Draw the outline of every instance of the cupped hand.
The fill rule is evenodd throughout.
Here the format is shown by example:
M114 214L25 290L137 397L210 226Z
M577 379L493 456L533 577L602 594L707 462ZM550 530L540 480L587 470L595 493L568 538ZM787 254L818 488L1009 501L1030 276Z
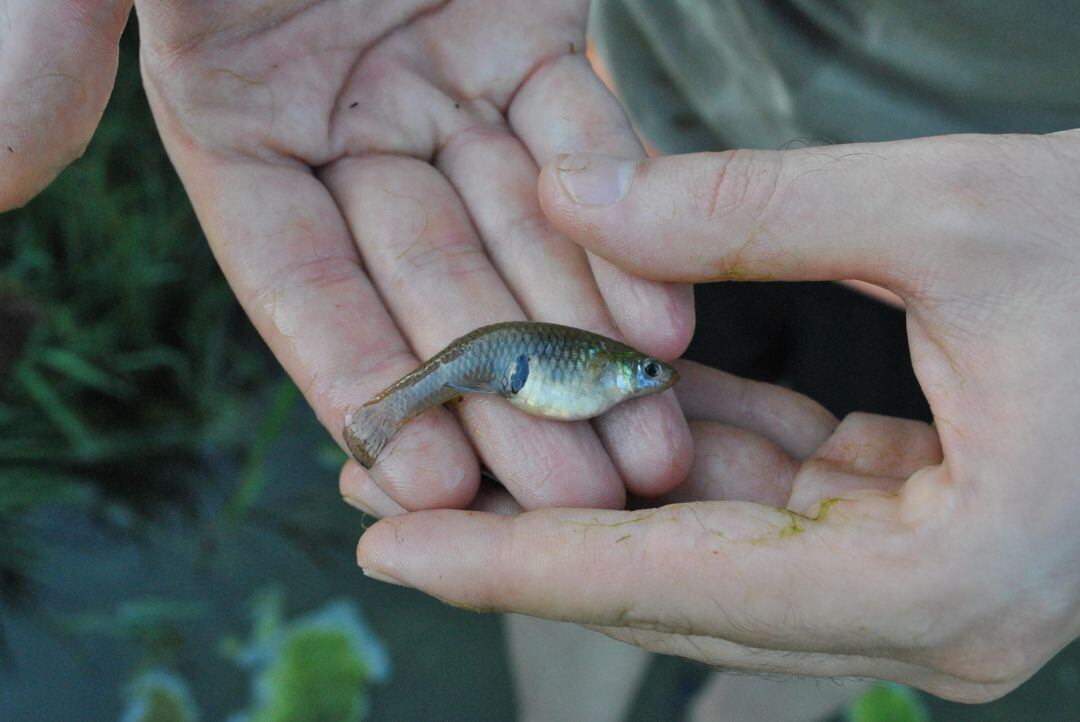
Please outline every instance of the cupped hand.
M946 697L971 701L989 700L1017 686L1080 632L1080 533L1073 517L1080 498L1080 376L1080 131L1043 136L959 136L776 152L741 151L629 162L583 154L557 158L544 169L540 189L545 210L562 232L632 273L664 281L862 279L896 292L906 304L911 354L918 379L934 413L934 424L856 413L837 423L811 401L783 389L738 380L701 367L684 365L678 391L693 428L697 457L686 485L669 496L672 505L629 512L542 510L511 517L471 512L422 512L385 520L366 531L357 554L367 574L418 588L455 604L576 621L642 647L730 667L821 676L866 676L906 682Z
M275 0L241 3L138 1L144 75L155 117L220 265L250 317L325 424L340 439L345 415L462 334L487 323L528 318L564 323L619 337L660 358L678 356L692 333L692 300L686 286L641 280L583 252L546 222L535 195L539 166L567 148L641 156L641 149L619 106L592 72L583 54L587 3L582 0L542 2L479 0L338 3ZM690 434L672 393L625 405L593 423L564 424L524 416L496 398L469 398L458 407L460 421L443 408L412 423L393 440L369 475L352 462L342 471L342 492L378 511L469 505L477 489L480 459L528 509L548 505L621 506L626 490L653 495L671 488L686 474Z

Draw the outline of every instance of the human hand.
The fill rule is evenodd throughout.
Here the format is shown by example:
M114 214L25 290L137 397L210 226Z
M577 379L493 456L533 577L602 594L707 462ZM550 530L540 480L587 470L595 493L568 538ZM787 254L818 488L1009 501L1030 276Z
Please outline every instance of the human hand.
M935 415L934 425L861 413L837 423L793 392L731 379L699 367L682 367L678 393L693 424L697 461L677 500L706 499L644 511L543 510L512 517L452 511L422 512L382 521L366 531L357 554L365 573L423 590L454 604L575 621L646 648L725 666L815 676L866 676L901 681L952 699L981 702L1009 692L1080 632L1080 535L1073 515L1080 498L1076 471L1080 446L1080 321L1080 131L1045 136L960 136L777 152L744 151L662 158L627 167L587 155L555 159L541 174L541 196L547 214L564 233L630 271L656 279L700 282L721 279L862 279L895 291L906 303L911 353L917 377Z
M679 355L693 333L689 287L639 280L582 251L547 224L536 199L537 166L564 149L590 149L641 157L641 149L619 106L591 71L583 55L587 1L495 2L304 3L266 0L251 10L211 2L139 1L144 74L155 117L221 267L257 328L339 443L345 415L463 333L491 322L529 318L559 322L623 338L661 359ZM401 432L369 475L351 461L342 472L341 491L358 505L382 516L415 508L469 505L478 487L478 455L527 509L551 504L621 507L626 492L658 494L679 483L688 467L690 435L672 393L621 406L591 425L537 420L491 398L467 398L459 407L464 430L444 408L424 416Z
M63 168L82 154L100 120L114 83L118 59L118 42L133 0L70 0L47 2L36 0L11 0L0 4L0 213L23 205L40 192Z

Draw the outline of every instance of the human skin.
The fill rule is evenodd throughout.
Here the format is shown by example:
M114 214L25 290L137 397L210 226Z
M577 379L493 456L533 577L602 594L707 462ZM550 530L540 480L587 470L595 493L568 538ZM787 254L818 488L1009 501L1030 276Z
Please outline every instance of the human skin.
M904 299L913 367L935 417L933 425L857 412L838 422L804 396L684 362L677 390L691 424L697 455L689 480L658 508L631 511L543 510L516 515L431 510L384 520L365 531L357 556L367 575L420 589L453 604L572 621L651 650L728 667L816 676L864 676L904 682L950 699L975 702L993 699L1016 687L1080 632L1080 531L1075 523L1080 455L1080 321L1080 130L1043 136L957 136L775 152L745 151L665 157L639 163L586 155L556 158L543 169L539 189L545 213L564 234L632 273L663 281L860 279L891 290Z
M132 0L55 0L47 3L39 0L0 0L0 193L0 212L23 206L85 149L102 115L115 79L119 40Z
M680 355L693 331L692 295L686 285L642 280L582 251L546 222L534 193L540 165L564 150L589 150L642 158L642 150L619 105L592 72L583 54L587 2L580 0L525 1L466 0L339 3L266 0L255 3L139 1L135 4L140 23L144 80L158 126L223 271L254 324L339 444L345 415L456 338L488 323L529 318L567 324L625 340L645 353L666 359ZM526 509L552 505L622 508L627 492L656 496L676 486L689 469L691 435L673 393L623 405L593 422L562 423L523 416L495 398L466 398L454 413L437 408L403 430L369 473L350 461L339 482L346 501L379 515L432 507L468 507L477 495L481 459Z
M556 226L604 257L658 280L858 278L895 290L907 303L913 357L937 427L861 414L839 424L805 398L700 368L684 367L683 396L701 452L687 483L668 498L686 502L655 513L548 511L514 517L450 512L415 513L374 526L364 537L358 555L370 573L408 583L455 602L580 621L642 646L731 666L822 675L865 675L904 680L947 697L979 701L1012 689L1078 633L1077 533L1071 523L1078 428L1076 358L1078 138L1074 131L1047 137L955 138L768 154L742 152L657 161L634 170L629 197L604 207L585 207L566 193L567 175L587 176L600 159L558 158L541 181L541 197ZM0 209L20 206L83 149L103 108L114 76L115 48L128 3L10 3L0 17L0 94L21 102L0 104L6 159L0 162ZM268 236L292 251L303 244L274 204L309 198L300 175L275 177L286 163L265 124L244 134L243 113L212 115L221 108L176 93L178 117L193 120L194 132L171 134L172 152L206 196L199 208L220 256ZM275 275L264 302L285 303L297 330L274 347L331 428L348 400L319 386L320 373L352 369L349 350L315 345L310 363L297 350L317 335L322 311L337 319L334 297L357 260L314 245ZM538 161L570 146L637 156L606 96L580 91L572 72L530 109L545 121L537 132L564 135L524 143ZM674 288L627 283L627 295L654 302L618 306L610 277L597 279L612 317L630 340L661 357L675 354L689 332L684 297ZM215 87L189 71L213 32L150 2L144 27L166 33L158 49L174 50L167 80L197 94ZM257 14L217 35L243 59L259 54L254 42L306 16L307 10L267 24L279 6L264 3ZM358 475L347 466L342 485L394 510L440 501L427 493ZM247 256L222 261L233 282L257 283L261 260L272 265L281 248L252 243ZM528 473L507 478L525 501L573 503L575 470L557 476L567 493L528 497ZM625 480L634 491L661 491L688 461L685 443L649 484ZM257 325L271 335L278 320L249 285L240 287ZM661 317L636 325L622 316L669 313L674 335L651 342L641 330L664 325ZM570 127L552 121L549 105L561 88L595 102L564 103ZM585 477L576 480L604 504L618 501L620 486ZM475 463L452 424L441 439L460 455L430 458ZM678 422L636 428L637 441L678 434ZM241 189L251 193L244 213L233 221L223 209ZM215 86L226 101L245 102L246 76L236 75L237 88ZM440 497L464 504L476 485L466 480ZM480 506L512 510L514 504L485 490ZM349 333L358 309L348 293L342 326ZM223 63L202 71L231 79L236 70ZM231 18L203 11L197 21L228 25ZM258 141L236 149L216 133ZM521 226L547 228L536 216L520 213ZM420 479L442 473L421 467Z

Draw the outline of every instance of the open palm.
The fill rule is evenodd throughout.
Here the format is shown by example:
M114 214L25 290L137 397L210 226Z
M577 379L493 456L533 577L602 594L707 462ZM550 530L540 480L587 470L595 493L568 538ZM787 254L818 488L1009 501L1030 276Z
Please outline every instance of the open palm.
M458 336L482 324L525 317L560 322L619 337L660 358L679 355L693 328L691 298L685 286L639 280L573 245L546 222L535 197L538 166L564 150L586 149L639 158L642 151L620 108L592 72L583 54L587 2L576 0L537 2L306 2L286 1L237 4L138 2L144 75L158 126L228 280L255 324L330 431L339 434L348 408L361 403ZM444 409L407 427L369 475L351 462L342 473L342 491L382 515L408 508L469 505L479 478L477 454L527 509L551 504L620 507L626 491L659 494L679 482L688 467L690 435L673 394L625 405L594 423L565 424L526 417L491 399L469 399L459 409L462 426Z

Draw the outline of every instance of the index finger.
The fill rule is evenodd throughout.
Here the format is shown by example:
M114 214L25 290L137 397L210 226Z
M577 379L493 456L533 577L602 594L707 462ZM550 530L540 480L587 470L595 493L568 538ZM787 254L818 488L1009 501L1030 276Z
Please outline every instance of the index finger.
M942 564L910 564L935 537L930 534L905 546L894 543L903 533L873 501L869 504L839 501L830 506L828 518L811 519L788 511L744 502L705 502L629 512L594 510L542 510L510 518L467 512L421 512L383 521L367 530L360 542L357 558L365 573L411 586L450 602L484 610L510 611L592 625L615 626L714 637L763 649L840 653L898 648L924 632L925 618L919 617L922 591L943 589Z

